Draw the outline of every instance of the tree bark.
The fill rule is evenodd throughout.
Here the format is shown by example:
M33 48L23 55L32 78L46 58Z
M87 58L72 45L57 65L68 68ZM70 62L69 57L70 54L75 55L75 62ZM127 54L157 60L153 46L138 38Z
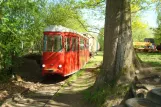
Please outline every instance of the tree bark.
M134 51L132 43L131 21L131 15L130 4L130 0L107 0L106 3L106 14L105 19L104 44L104 48L103 63L102 68L100 74L97 78L95 84L96 87L100 87L105 84L109 84L110 85L115 84L120 77L126 77L123 79L128 80L130 80L134 75L134 71L137 64L138 64L137 61Z

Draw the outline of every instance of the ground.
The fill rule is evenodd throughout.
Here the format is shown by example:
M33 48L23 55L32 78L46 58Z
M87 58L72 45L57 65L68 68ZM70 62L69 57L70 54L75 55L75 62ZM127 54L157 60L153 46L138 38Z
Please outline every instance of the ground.
M85 71L83 74L76 79L71 80L70 83L63 87L64 88L60 90L56 97L55 96L48 105L53 105L53 107L94 107L88 103L84 101L83 92L85 90L91 86L93 85L95 79L95 75L90 71Z
M83 94L85 90L92 86L95 80L96 75L96 71L98 71L98 67L101 65L102 57L102 53L100 53L100 54L96 56L91 58L87 65L77 73L64 80L60 80L60 81L54 77L51 76L49 80L45 81L42 82L41 74L39 66L36 62L35 60L26 59L22 59L24 60L24 62L21 67L13 69L15 70L18 77L20 76L21 78L19 81L11 80L13 82L5 83L1 85L0 84L0 89L3 91L0 91L0 103L1 101L3 107L16 107L22 105L26 107L31 106L38 105L36 106L44 105L44 107L49 107L47 106L56 107L93 107L91 104L87 103L84 99L84 94ZM30 91L21 96L18 95L26 91ZM67 82L65 84L63 83L66 79ZM46 99L44 99L44 94L47 94L45 95ZM60 89L62 83L63 84L62 89L61 87ZM40 98L32 98L35 97L35 96ZM36 93L40 93L41 94L36 94ZM31 105L30 101L31 102L33 103Z
M102 53L97 53L99 54L92 58L91 59L87 65L81 70L79 72L72 76L68 80L57 93L51 96L49 96L50 100L41 101L41 103L39 102L40 98L39 97L36 103L34 101L35 106L32 107L34 107L37 105L44 105L44 107L95 107L95 105L93 105L85 100L84 96L85 98L84 92L94 84L97 75L99 70L98 68L101 64L102 58ZM28 93L35 94L36 91L44 92L45 90L49 92L54 90L55 86L55 84L61 83L62 82L48 81L51 83L41 83L41 78L39 66L38 64L37 66L35 61L27 60L27 64L31 64L30 65L29 69L26 65L23 65L23 68L25 68L24 73L18 73L21 75L22 79L23 80L17 81L12 80L12 82L0 84L0 103L1 103L3 107L17 107L16 104L11 104L6 101L10 101L7 99L13 99L12 95L13 96L18 93L22 93L26 90L30 90L31 91ZM136 72L136 73L140 83L147 87L149 90L155 87L161 87L161 67L159 66L151 66L148 64L143 64L143 66L142 70ZM26 107L28 106L29 102L33 102L33 100L32 100L27 97L26 96L27 102ZM117 100L115 104L112 105L116 105L118 104ZM37 75L37 78L32 78L36 76L33 75ZM20 100L22 101L21 104L25 100ZM39 88L40 86L42 89L40 90ZM15 103L20 103L16 100L17 102ZM48 90L47 87L48 87L50 88ZM35 70L35 74L33 73ZM54 83L54 87L52 86ZM44 88L41 86L46 87Z

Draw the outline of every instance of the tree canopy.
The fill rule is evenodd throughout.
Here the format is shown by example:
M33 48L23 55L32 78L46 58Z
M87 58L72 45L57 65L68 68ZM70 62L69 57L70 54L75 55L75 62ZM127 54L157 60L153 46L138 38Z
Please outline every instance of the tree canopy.
M86 21L82 19L80 9L77 2L73 0L60 0L59 2L56 0L51 1L43 0L26 0L22 1L4 0L0 3L0 55L1 63L0 61L1 68L7 69L14 64L13 63L13 57L20 56L26 54L30 51L28 50L33 50L41 52L42 42L42 37L44 28L45 26L54 24L55 25L62 25L69 28L74 29L78 31L84 32L86 28L83 26L86 22Z

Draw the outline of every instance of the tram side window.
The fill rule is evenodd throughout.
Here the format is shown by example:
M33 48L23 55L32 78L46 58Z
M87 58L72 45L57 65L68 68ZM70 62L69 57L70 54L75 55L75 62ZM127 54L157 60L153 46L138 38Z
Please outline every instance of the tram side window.
M65 47L67 52L70 51L70 38L66 38L66 46Z
M77 45L76 41L76 38L72 38L72 51L76 51L77 50L76 43Z
M52 36L45 36L44 39L44 51L51 52L57 52L61 50L62 48L62 37L59 35L56 35Z
M48 52L52 52L53 40L53 36L47 36L47 34L44 38L44 51Z
M44 36L43 43L43 51L46 51L47 49L47 36Z
M54 45L53 50L57 52L61 50L62 50L62 37L60 36L54 36Z
M89 49L89 40L86 40L86 48Z
M83 50L84 48L84 39L80 39L80 50Z
M76 38L76 50L78 50L78 38Z

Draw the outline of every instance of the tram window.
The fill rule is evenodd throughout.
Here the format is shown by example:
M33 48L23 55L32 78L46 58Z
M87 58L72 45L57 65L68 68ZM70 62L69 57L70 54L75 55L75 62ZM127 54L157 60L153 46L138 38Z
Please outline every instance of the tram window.
M70 51L70 38L66 38L66 46L65 47L67 52Z
M53 52L57 52L61 50L62 50L62 37L59 35L56 35L52 36L45 36L44 39L44 51Z
M84 39L84 46L85 50L87 45L86 44L86 39Z
M72 38L72 51L76 51L77 50L76 47L76 38Z
M84 48L84 39L80 39L80 50L83 50Z
M54 48L53 46L54 49L53 50L57 52L61 50L62 48L62 37L60 36L54 36Z
M76 38L76 50L78 50L78 38Z
M43 50L46 51L47 49L47 36L44 36L43 43Z
M86 40L86 48L89 49L89 42L90 41Z

